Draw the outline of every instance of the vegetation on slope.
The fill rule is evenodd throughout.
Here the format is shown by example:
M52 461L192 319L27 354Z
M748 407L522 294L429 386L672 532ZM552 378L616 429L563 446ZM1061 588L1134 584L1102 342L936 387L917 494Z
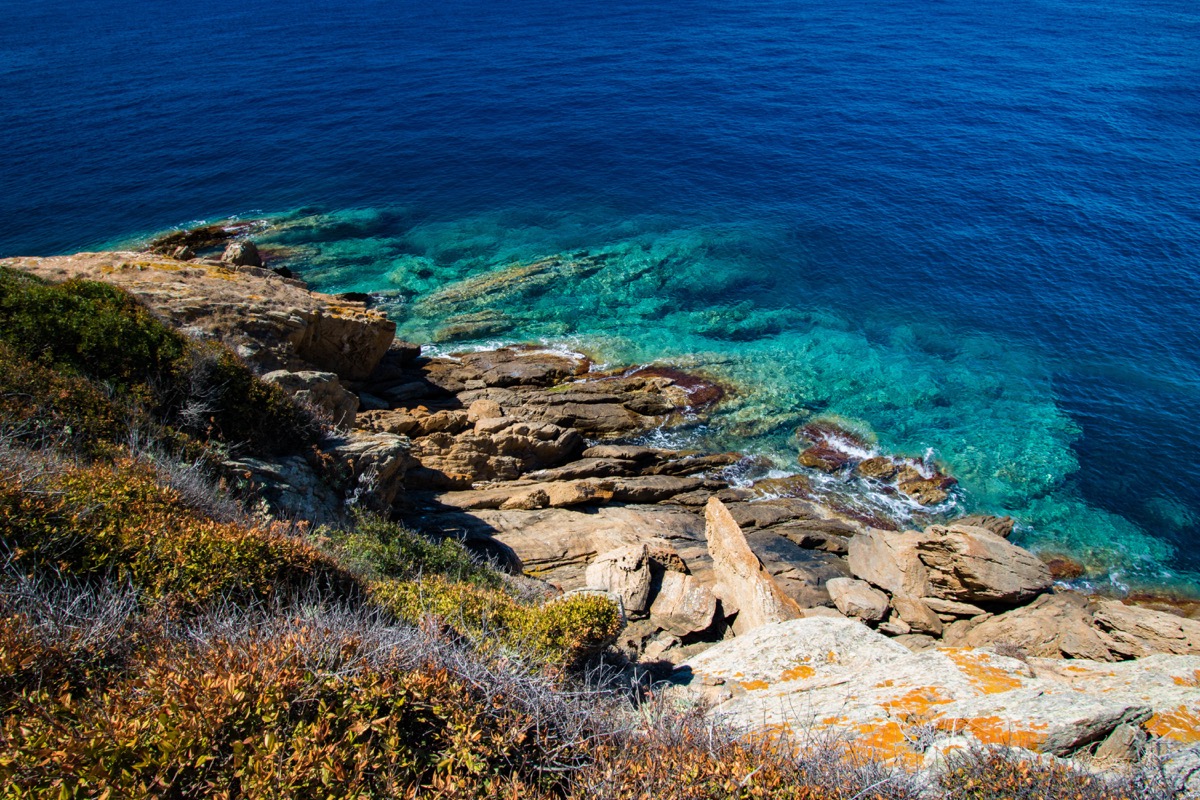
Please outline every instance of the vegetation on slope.
M590 688L582 677L620 630L618 609L604 597L583 594L539 603L453 541L431 541L386 520L364 515L341 530L309 530L255 519L237 504L207 467L224 454L304 453L321 435L314 418L275 387L264 384L220 344L194 342L162 325L125 293L85 281L49 285L0 269L0 798L381 797L668 798L916 799L919 789L910 778L858 757L842 743L742 739L649 695ZM938 793L974 800L1008 797L1166 797L1160 784L1110 783L1054 768L969 753L945 776Z

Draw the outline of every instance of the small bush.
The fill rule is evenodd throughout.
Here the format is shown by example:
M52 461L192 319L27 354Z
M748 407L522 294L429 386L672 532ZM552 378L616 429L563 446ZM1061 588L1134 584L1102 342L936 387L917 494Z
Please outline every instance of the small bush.
M615 641L622 624L618 607L604 595L573 595L536 606L524 606L503 591L447 581L434 577L418 581L381 581L373 584L370 591L373 600L402 620L416 623L433 616L461 634L470 637L485 646L494 641L522 656L564 667L576 667L601 652Z
M198 605L213 597L233 593L255 598L316 582L342 593L353 591L354 582L345 571L279 524L260 529L235 522L219 522L190 511L174 490L161 486L151 467L123 457L111 465L67 466L57 473L35 477L0 468L0 542L12 553L13 564L30 575L50 569L76 579L110 575L130 582L150 600L169 596L185 605Z
M9 426L31 420L37 427L69 430L89 444L120 442L131 427L177 429L202 441L219 442L233 450L261 454L299 453L318 439L322 427L312 413L298 406L280 387L262 382L227 348L219 343L192 341L165 325L123 290L103 283L75 280L50 285L12 269L0 269L0 409Z
M1177 795L1158 777L1142 774L1126 777L1088 773L1061 762L1031 758L1028 754L1001 748L976 748L951 753L946 769L938 779L944 800L1163 800Z
M34 362L18 354L7 344L0 340L0 432L6 437L34 446L68 442L79 447L85 454L93 457L112 456L115 444L129 435L129 413L98 385L81 376L65 374L48 366Z
M474 556L456 541L447 538L436 542L376 515L360 514L355 517L350 531L332 533L326 548L341 563L365 579L415 579L425 575L440 575L451 580L471 583L486 587L498 588L501 584L500 575Z

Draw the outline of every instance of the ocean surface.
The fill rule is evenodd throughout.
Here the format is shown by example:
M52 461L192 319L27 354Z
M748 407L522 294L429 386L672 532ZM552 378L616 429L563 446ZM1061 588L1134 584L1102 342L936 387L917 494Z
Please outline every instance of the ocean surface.
M867 435L879 451L933 458L962 481L948 509L1014 513L1023 543L1086 561L1095 583L1196 588L1200 567L1200 71L1200 8L1191 0L1011 0L1003 3L798 0L547 2L390 2L41 0L0 6L0 256L62 253L135 243L167 228L235 217L271 220L258 238L273 264L293 267L324 291L376 291L406 335L444 350L523 340L582 350L611 365L664 359L708 372L736 385L736 396L709 422L674 435L679 442L757 452L782 471L795 470L797 424L830 416Z

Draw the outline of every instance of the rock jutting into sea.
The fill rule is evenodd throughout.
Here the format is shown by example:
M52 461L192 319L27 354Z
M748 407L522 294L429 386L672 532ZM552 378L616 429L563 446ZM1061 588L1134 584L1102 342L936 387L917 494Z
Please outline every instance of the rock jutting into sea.
M753 457L650 446L648 434L704 419L731 389L706 377L658 366L602 371L583 354L522 345L426 358L419 345L394 340L395 324L360 299L311 293L303 282L262 267L257 247L209 233L160 241L156 252L114 252L0 261L47 279L87 278L119 285L189 335L225 340L259 373L327 416L332 426L322 456L341 467L334 482L303 458L229 460L224 468L250 482L274 514L319 524L336 520L356 503L382 511L431 536L454 538L511 569L540 579L558 591L601 590L621 599L628 622L619 644L627 657L672 683L672 692L744 727L836 729L887 757L927 766L953 747L999 743L1057 756L1091 756L1115 766L1152 747L1172 758L1200 740L1200 621L1164 610L1067 590L1038 555L1011 542L1012 518L983 516L935 519L955 480L926 461L877 453L836 420L802 428L801 466L866 482L930 510L929 522L915 529L824 503L803 475L735 481ZM587 262L550 261L539 270L587 269ZM224 259L196 257L196 247L224 248Z

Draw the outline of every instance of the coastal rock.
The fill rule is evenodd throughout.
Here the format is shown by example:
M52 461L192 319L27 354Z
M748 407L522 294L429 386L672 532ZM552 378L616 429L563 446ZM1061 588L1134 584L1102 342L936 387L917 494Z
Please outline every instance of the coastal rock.
M477 481L515 480L524 473L536 469L550 467L571 459L583 449L583 439L577 431L546 423L517 423L505 425L495 433L477 433L469 431L456 434L445 431L430 433L414 441L412 455L420 464L421 472L414 476L414 487L439 489L464 488Z
M896 473L897 467L890 457L876 456L864 460L855 466L855 471L863 477L885 481L891 479Z
M1114 643L1112 649L1128 657L1136 658L1156 653L1187 654L1200 654L1200 622L1145 608L1126 605L1117 600L1099 601L1094 617L1097 627L1109 635Z
M867 621L878 621L883 619L888 609L888 597L882 592L873 588L865 581L848 578L835 578L826 582L827 590L837 609L846 616Z
M362 380L374 370L394 338L395 324L378 312L356 303L305 290L299 282L282 278L269 270L248 266L230 270L227 265L201 260L181 262L163 255L120 251L45 258L9 259L10 265L50 280L89 279L111 283L131 292L151 310L191 335L220 339L236 351L258 371L315 369L334 373L344 380Z
M1083 658L1099 661L1112 661L1118 658L1112 651L1113 639L1094 627L1087 597L1076 593L1067 592L1043 595L1027 605L990 618L971 629L960 642L947 642L975 647L1000 646L1015 648L1028 656L1055 658Z
M1049 571L1036 556L986 529L959 525L928 527L916 548L918 558L927 569L930 590L924 595L952 600L1015 603L1026 601L1047 590L1053 584Z
M344 388L336 374L328 372L307 371L293 372L285 370L279 370L265 374L262 380L278 385L294 398L323 412L337 428L352 428L359 405L358 397Z
M717 599L711 589L694 576L672 571L662 573L661 581L650 608L650 618L659 626L677 636L683 637L705 631L713 625L718 609Z
M682 693L716 701L710 714L747 730L829 731L851 736L848 741L872 755L920 766L928 738L918 734L932 730L963 737L967 745L1004 745L1063 756L1083 752L1093 743L1104 741L1124 726L1141 729L1168 748L1200 741L1200 721L1193 712L1200 698L1196 677L1200 658L1162 655L1120 664L1032 659L1029 663L982 650L950 648L910 650L854 621L810 618L766 625L688 659L672 676Z
M322 448L348 475L346 494L347 503L359 504L377 511L387 511L402 490L406 471L411 464L408 439L391 434L352 430L330 440Z
M341 495L331 486L320 478L302 456L288 456L274 459L245 458L223 462L222 468L246 493L262 500L271 514L280 519L306 520L313 525L333 525L340 521L344 507Z
M1011 516L981 515L968 515L953 519L952 525L984 528L1003 538L1009 539L1014 529L1015 521Z
M928 527L924 532L910 531L900 534L871 530L855 536L849 544L850 571L856 576L868 581L892 594L914 599L930 597L967 602L998 602L1014 604L1030 599L1049 588L1052 582L1048 569L1031 553L1008 542L987 529L953 525Z
M714 498L707 503L705 510L705 533L719 590L715 593L722 600L738 608L738 614L733 626L739 635L766 624L798 618L801 612L800 606L787 596L751 549L738 525L722 502Z
M407 519L410 524L434 534L466 538L468 545L485 552L491 552L493 543L500 545L502 551L511 552L527 573L551 582L565 590L585 587L585 568L597 555L623 547L647 545L649 553L662 546L678 554L691 570L707 572L706 586L712 583L712 569L706 561L703 534L703 520L694 513L667 510L661 507L601 506L586 511L564 508L549 508L537 510L482 510L452 513L441 507L411 514Z
M950 497L941 480L929 478L918 478L897 483L898 488L922 506L934 506L946 501Z
M611 487L614 501L638 504L645 504L662 502L682 493L693 491L702 487L704 482L700 478L653 475L624 478L613 478L606 482Z
M620 597L627 613L637 617L649 611L651 590L651 577L650 562L645 544L619 548L600 555L586 568L585 577L588 588L610 591Z
M847 577L848 571L844 559L828 552L808 549L799 546L786 537L777 535L774 528L748 531L744 535L747 543L786 595L802 608L826 605L831 602L826 583L833 579Z
M819 444L808 448L801 452L798 459L801 465L829 473L836 472L851 463L851 457L846 453L823 444Z
M255 244L247 239L229 243L221 257L221 261L236 266L243 266L262 267L263 261Z

